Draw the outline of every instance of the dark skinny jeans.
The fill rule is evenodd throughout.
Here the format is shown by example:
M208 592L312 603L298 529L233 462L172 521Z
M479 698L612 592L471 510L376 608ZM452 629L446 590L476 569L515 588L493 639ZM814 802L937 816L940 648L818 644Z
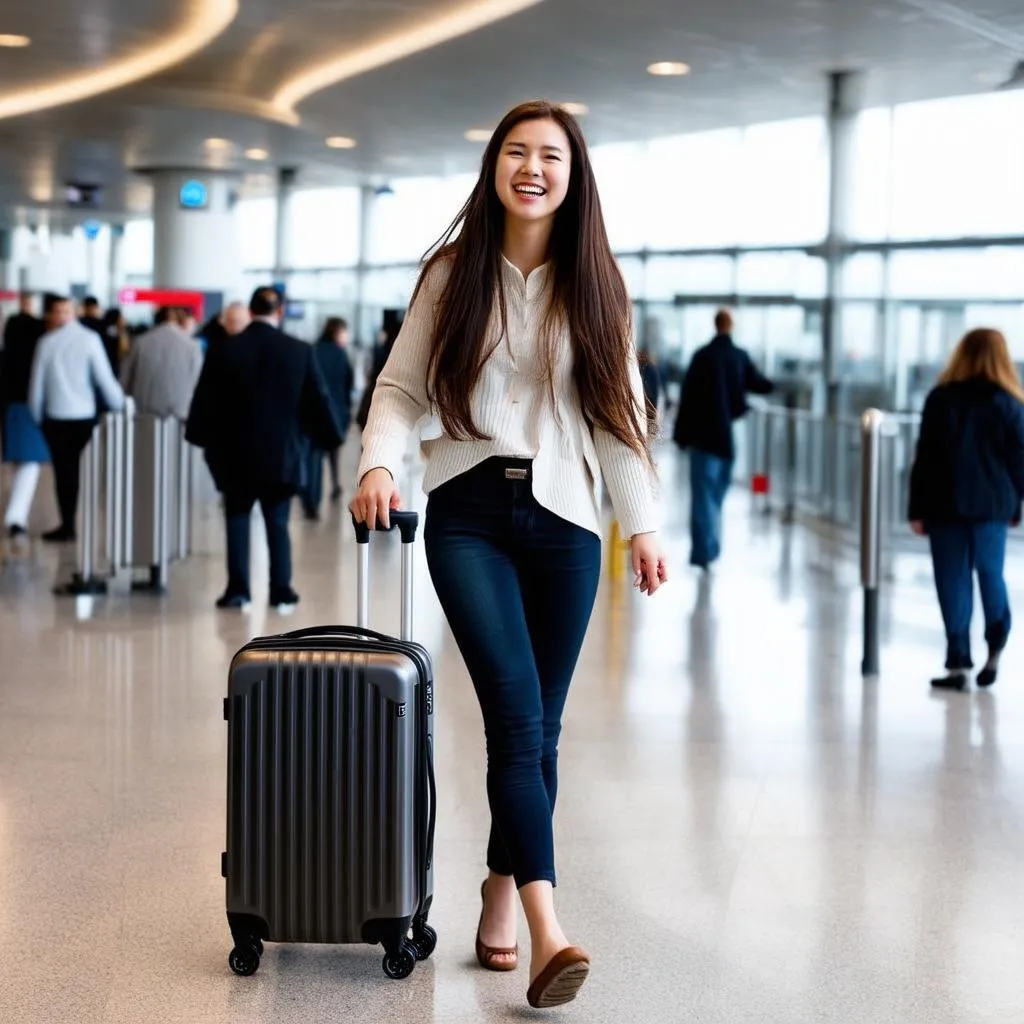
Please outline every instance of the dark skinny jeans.
M487 789L492 819L486 864L496 874L514 877L518 888L537 881L556 883L552 821L557 792L557 752L563 708L596 597L601 561L599 536L542 508L533 496L528 461L493 458L434 490L429 497L425 530L426 554L433 583L474 685L483 716L487 750ZM506 471L527 471L527 479L508 479Z

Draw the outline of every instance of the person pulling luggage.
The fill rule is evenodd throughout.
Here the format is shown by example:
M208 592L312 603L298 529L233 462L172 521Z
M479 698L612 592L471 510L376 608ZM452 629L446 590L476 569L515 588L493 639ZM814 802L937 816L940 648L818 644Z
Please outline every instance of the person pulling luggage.
M647 412L632 334L630 298L609 246L586 144L578 122L555 105L535 101L513 109L498 126L484 154L480 177L467 203L424 267L411 306L373 395L352 512L358 522L385 524L402 501L396 481L412 430L425 413L436 414L441 436L426 442L428 504L424 537L431 578L472 680L482 709L488 756L487 788L492 822L475 955L485 969L508 972L517 966L515 889L525 909L531 937L529 1005L547 1008L572 1001L589 974L590 956L567 939L554 910L555 864L552 819L557 789L557 747L563 708L594 603L601 566L599 478L604 475L622 528L631 541L636 588L652 596L668 576L657 532L653 461L647 443Z

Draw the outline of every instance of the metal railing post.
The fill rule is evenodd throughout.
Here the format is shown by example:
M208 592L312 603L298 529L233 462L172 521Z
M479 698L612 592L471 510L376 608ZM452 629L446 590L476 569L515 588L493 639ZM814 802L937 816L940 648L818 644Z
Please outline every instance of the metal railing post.
M177 547L176 556L180 561L185 559L190 555L191 537L192 477L191 447L185 437L186 425L183 421L178 426L179 437L177 495Z
M785 448L786 452L785 463L785 488L782 521L786 524L794 524L796 516L796 505L798 462L797 447L797 404L796 395L790 391L785 398L786 417Z
M157 589L161 592L166 589L168 580L168 568L171 554L172 514L173 509L171 489L173 467L176 465L175 446L178 436L176 421L169 416L160 422L160 477L158 507L158 560L155 567Z
M134 540L135 488L134 476L136 408L133 400L129 398L126 403L123 446L124 464L123 528L122 549L120 557L119 569L130 569L133 563Z
M875 408L864 411L861 422L862 464L860 546L863 597L863 649L862 674L866 677L877 676L880 670L879 589L881 574L881 513L882 509L881 490L881 449L884 414Z
M107 575L114 576L119 571L123 557L124 535L124 448L126 411L106 415L104 425L106 433L106 543Z
M78 550L78 570L74 572L69 583L54 587L55 594L72 595L99 595L107 592L107 582L96 575L96 553L100 490L100 444L105 432L102 424L97 424L81 457L79 505L81 511Z

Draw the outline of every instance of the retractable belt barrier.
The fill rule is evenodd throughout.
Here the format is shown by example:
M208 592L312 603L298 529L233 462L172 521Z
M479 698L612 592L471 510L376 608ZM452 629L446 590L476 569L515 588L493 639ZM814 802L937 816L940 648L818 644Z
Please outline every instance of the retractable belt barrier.
M137 413L131 400L124 411L103 415L81 459L78 559L70 581L55 588L57 594L94 595L107 593L111 581L126 579L132 590L162 593L167 589L169 563L187 558L192 548L193 447L185 441L184 424L176 418ZM145 578L135 579L138 570L145 570Z

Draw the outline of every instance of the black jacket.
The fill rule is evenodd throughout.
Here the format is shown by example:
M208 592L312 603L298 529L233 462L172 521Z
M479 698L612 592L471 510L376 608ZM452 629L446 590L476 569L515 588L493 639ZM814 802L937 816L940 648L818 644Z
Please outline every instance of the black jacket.
M732 424L748 412L747 394L771 394L774 385L757 370L747 353L734 344L730 336L720 335L696 352L685 375L678 414L673 435L675 443L682 448L691 448L725 459L734 459L735 451Z
M926 401L911 479L909 517L913 521L942 524L958 522L1010 522L1019 519L1024 492L1024 405L999 386L981 377L968 381L942 385L933 390Z
M190 442L205 449L207 463L219 490L257 493L268 488L295 491L305 484L306 436L320 449L329 450L341 444L340 428L310 345L289 336L267 323L256 321L238 335L219 344L207 355L191 406L186 435Z
M351 421L352 409L352 393L354 382L354 373L346 351L329 338L317 343L314 348L314 354L329 395L333 403L342 436L346 435Z
M5 408L11 404L27 402L28 389L36 347L45 330L43 321L31 315L19 313L9 318L4 328L3 339L3 366L0 375L0 406Z
M387 362L394 343L394 338L384 343L374 347L372 358L372 362L357 414L357 423L361 431L365 430L367 425L370 410L377 380Z

